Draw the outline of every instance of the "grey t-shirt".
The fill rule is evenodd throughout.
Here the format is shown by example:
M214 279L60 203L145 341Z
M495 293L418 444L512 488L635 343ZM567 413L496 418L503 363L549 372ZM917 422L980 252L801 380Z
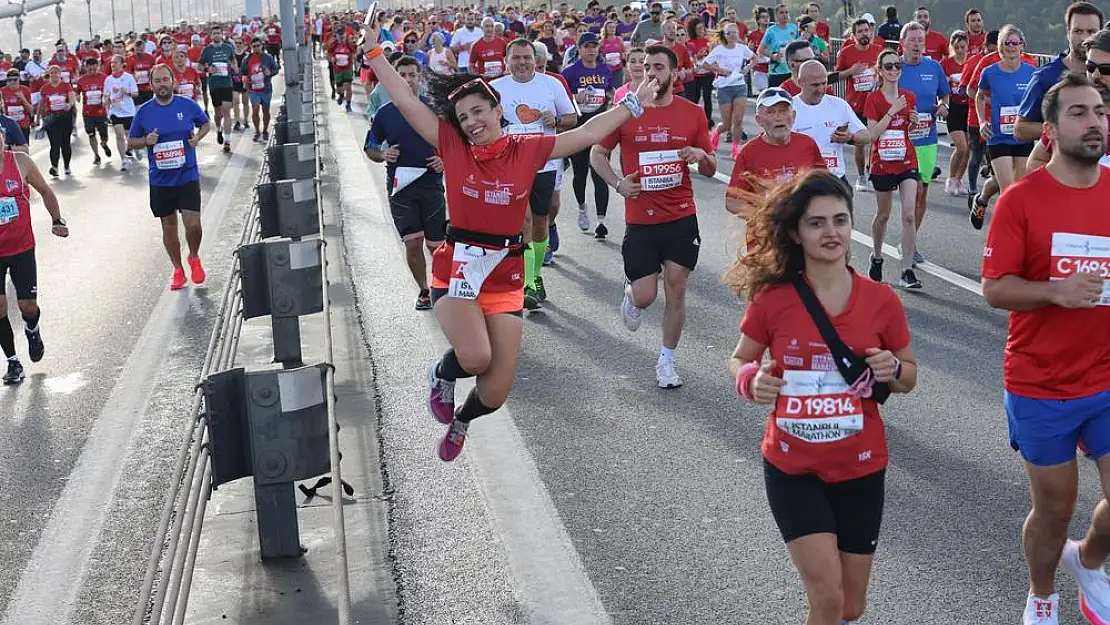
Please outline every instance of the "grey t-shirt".
M663 41L662 30L662 22L654 22L649 18L642 21L636 26L632 34L631 39L632 43L638 45L643 45L649 38L658 41Z

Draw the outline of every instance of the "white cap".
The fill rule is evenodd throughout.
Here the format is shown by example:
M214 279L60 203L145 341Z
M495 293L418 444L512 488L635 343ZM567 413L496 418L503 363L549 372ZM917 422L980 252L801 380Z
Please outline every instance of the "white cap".
M861 17L861 19L863 19L873 25L877 22L871 13L864 13Z
M792 106L793 101L791 96L783 89L779 87L769 87L761 92L757 99L757 109L761 107L769 107L779 103L785 102Z

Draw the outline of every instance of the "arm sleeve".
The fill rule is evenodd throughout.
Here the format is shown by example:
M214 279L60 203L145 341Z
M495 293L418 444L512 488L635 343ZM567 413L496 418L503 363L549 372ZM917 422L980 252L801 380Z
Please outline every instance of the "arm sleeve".
M185 100L191 104L192 112L192 120L195 127L199 127L203 126L209 122L209 117L197 102L191 99Z
M555 111L556 115L563 115L577 113L577 108L576 108L563 84L560 83L556 85L553 85L551 90L555 103ZM559 79L552 79L557 82Z
M981 274L983 278L996 279L1009 275L1020 274L1025 256L1025 223L1024 206L1016 194L1009 193L999 198L990 222L984 247Z
M740 324L740 330L742 333L758 343L765 346L769 346L771 339L770 333L763 312L763 298L761 293L753 299L746 308L745 312Z
M1019 117L1027 120L1039 122L1043 121L1041 106L1044 94L1046 90L1041 80L1041 70L1037 70L1034 74L1022 99L1019 109Z
M6 133L7 143L13 146L22 146L27 144L26 138L20 127L13 121L9 118L5 118L4 126Z
M137 138L145 136L149 133L143 124L143 116L140 109L133 118L128 137Z
M947 76L939 63L936 63L935 69L939 90L938 97L944 97L951 94L951 88L947 79Z
M810 154L811 164L814 169L826 169L829 167L821 154L820 149L815 140L807 136L809 146L808 149Z

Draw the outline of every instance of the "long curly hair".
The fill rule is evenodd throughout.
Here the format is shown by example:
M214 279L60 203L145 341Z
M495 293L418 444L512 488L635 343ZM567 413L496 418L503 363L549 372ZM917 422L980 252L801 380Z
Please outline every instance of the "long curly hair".
M461 136L466 137L456 113L456 103L461 99L469 95L478 95L484 98L492 108L498 106L501 102L500 94L479 76L467 73L453 74L433 72L429 70L427 74L427 93L436 112L445 119ZM507 123L502 117L501 123L503 127Z
M805 266L804 251L795 238L801 220L812 200L818 197L830 197L843 200L852 214L852 194L847 185L840 179L826 170L815 169L803 173L778 186L773 186L769 183L755 184L756 190L742 193L744 199L757 207L747 224L749 247L743 242L738 249L736 260L721 279L733 292L750 300L771 285L791 281Z

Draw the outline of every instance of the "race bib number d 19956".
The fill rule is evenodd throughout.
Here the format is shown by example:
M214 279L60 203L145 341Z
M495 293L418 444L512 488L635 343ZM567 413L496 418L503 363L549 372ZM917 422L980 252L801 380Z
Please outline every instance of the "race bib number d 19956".
M658 191L670 189L680 186L687 169L686 163L679 156L679 150L660 150L639 153L639 164L640 182L642 191Z

